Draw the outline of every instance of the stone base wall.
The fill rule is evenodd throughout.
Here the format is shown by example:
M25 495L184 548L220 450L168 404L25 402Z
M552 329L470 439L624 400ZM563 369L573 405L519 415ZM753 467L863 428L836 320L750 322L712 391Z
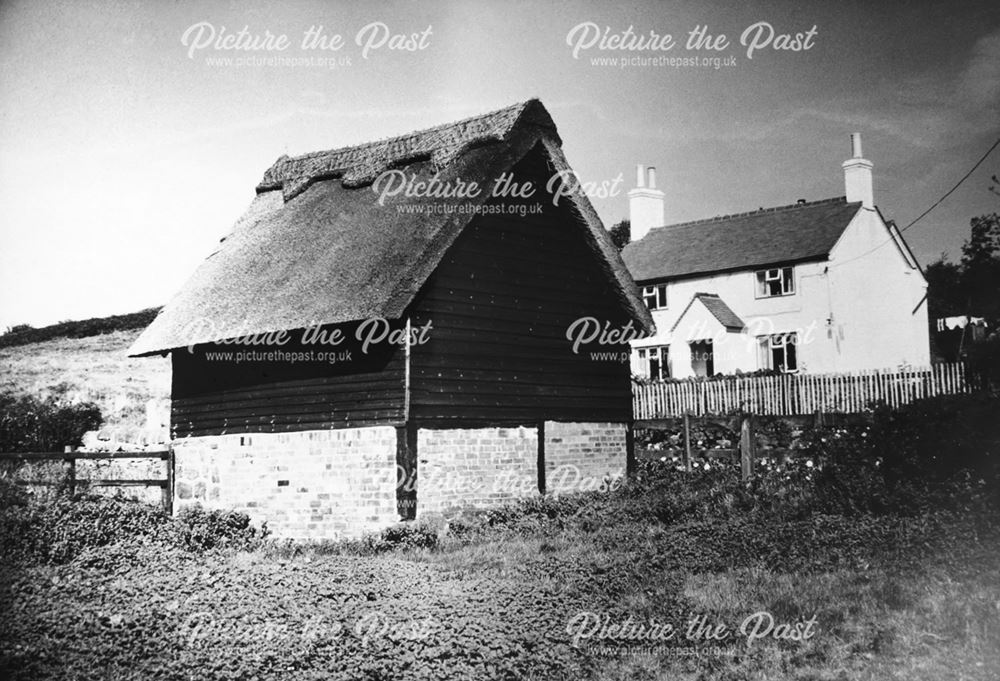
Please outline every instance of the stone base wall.
M206 507L244 511L256 522L266 522L274 537L301 539L332 539L358 536L396 522L396 431L391 426L287 433L191 437L175 442L175 509L198 502Z
M175 510L197 502L206 507L244 511L257 523L265 521L275 537L301 539L332 539L357 537L398 522L397 498L396 429L390 426L286 433L194 437L175 441ZM466 507L486 508L538 494L538 429L524 428L419 429L417 433L417 519L447 513ZM566 494L605 489L624 477L626 465L626 425L621 423L545 423L545 459L546 493Z
M626 472L626 423L573 423L545 422L545 435L546 493L551 494L567 494L605 489L624 479Z
M498 505L517 498L538 494L537 479L537 428L479 428L475 429L419 429L418 434L417 518L429 513L440 513L467 506L486 507Z

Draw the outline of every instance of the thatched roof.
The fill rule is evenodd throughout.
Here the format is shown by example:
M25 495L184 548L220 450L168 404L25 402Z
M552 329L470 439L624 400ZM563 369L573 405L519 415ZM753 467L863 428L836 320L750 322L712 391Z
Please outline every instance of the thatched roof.
M860 208L860 202L847 203L844 196L826 200L796 204L679 224L653 229L642 239L625 247L622 256L635 280L641 282L678 278L786 263L825 259Z
M300 193L312 182L324 178L340 178L344 187L354 188L370 185L383 171L413 162L429 160L435 172L441 172L466 151L489 143L506 141L516 128L536 127L545 130L556 142L561 143L551 117L538 100L531 101L474 117L397 137L333 150L316 152L292 158L282 155L266 173L257 188L258 193L281 188L286 202Z
M544 153L554 169L568 169L553 122L539 100L530 100L492 113L387 140L292 158L282 156L267 172L257 188L258 195L216 252L212 253L133 345L129 355L138 356L250 334L375 318L399 319L463 228L475 217L472 210L419 213L397 210L400 203L457 204L486 202L490 192L485 190L476 198L407 198L400 194L381 203L369 184L385 169L400 168L422 180L478 182L485 187L531 152ZM619 255L586 197L577 193L570 205L589 231L591 247L599 254L625 308L641 328L652 329L652 320Z

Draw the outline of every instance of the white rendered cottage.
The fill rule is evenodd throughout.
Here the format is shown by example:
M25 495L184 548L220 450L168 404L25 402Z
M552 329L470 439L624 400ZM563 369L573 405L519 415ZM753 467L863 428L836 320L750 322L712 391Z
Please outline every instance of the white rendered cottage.
M926 295L927 284L920 267L895 224L884 219L874 202L871 162L862 157L860 134L852 135L853 157L843 163L846 196L759 210L663 227L664 193L656 188L655 169L638 166L637 187L629 192L632 241L623 251L623 258L654 317L656 334L633 343L632 373L653 378L679 378L771 369L789 372L832 373L930 364Z

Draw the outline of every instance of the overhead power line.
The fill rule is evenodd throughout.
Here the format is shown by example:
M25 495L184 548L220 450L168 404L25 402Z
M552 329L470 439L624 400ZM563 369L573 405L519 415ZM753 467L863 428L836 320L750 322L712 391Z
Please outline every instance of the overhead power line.
M956 190L961 186L986 159L1000 144L1000 137L994 143L967 173L947 192L929 208L899 231L905 231L911 227L933 210L945 200Z
M931 212L944 201L966 181L1000 144L1000 137L993 144L964 176L932 205L926 210L904 227L898 230L900 234L916 224L919 221ZM894 240L894 237L890 235L888 239L867 251L847 260L837 263L833 263L830 267L838 267L864 257L881 248Z

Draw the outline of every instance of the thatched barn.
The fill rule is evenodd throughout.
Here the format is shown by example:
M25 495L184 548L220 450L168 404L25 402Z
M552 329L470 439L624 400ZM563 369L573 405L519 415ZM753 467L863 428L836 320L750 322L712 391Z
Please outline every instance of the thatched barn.
M517 496L591 488L625 474L630 438L631 403L628 345L579 344L567 330L579 318L591 317L606 327L648 331L653 322L618 254L585 196L579 191L554 201L551 177L569 170L555 126L541 102L533 100L488 114L386 140L278 160L266 171L247 212L130 349L133 356L171 353L173 365L171 423L176 462L175 508L190 503L246 510L284 537L352 536L397 521L472 505L494 504ZM508 188L533 182L534 194L517 197L494 190L497 180Z

